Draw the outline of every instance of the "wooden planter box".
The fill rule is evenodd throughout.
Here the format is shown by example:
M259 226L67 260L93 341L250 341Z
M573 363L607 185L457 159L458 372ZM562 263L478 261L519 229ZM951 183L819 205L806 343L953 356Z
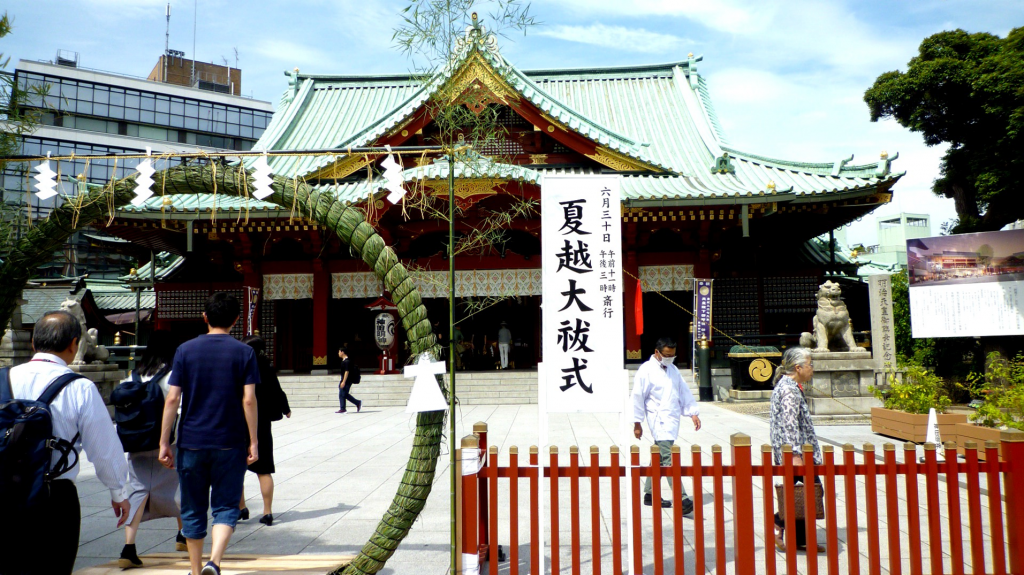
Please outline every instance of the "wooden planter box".
M1001 435L1002 431L1000 429L981 426L971 423L958 423L955 427L957 450L960 455L965 455L964 443L971 441L977 443L977 451L979 460L986 460L985 445L986 441L1000 442ZM1001 448L1000 444L1000 457L1002 457Z
M872 425L872 432L883 435L916 443L924 443L926 439L928 414L914 414L877 407L873 407L871 411ZM957 441L956 424L967 424L967 414L937 414L940 434L943 441Z

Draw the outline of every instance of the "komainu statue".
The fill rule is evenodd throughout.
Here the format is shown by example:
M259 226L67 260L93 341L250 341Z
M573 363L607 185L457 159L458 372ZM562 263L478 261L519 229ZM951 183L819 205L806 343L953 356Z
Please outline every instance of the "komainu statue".
M109 351L103 346L98 343L98 332L95 328L91 329L87 327L85 315L78 301L70 298L61 303L61 309L70 313L78 319L82 329L82 335L77 354L72 363L74 365L83 365L89 363L104 363L109 357Z
M817 295L817 311L813 319L813 333L803 332L800 338L800 345L816 352L835 352L856 351L860 349L855 343L850 322L850 316L846 305L841 298L841 289L839 285L830 281L820 285Z

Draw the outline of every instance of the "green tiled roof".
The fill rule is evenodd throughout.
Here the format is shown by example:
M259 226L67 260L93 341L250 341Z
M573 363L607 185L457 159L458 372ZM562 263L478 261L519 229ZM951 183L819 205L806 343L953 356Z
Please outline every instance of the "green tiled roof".
M623 200L696 199L770 195L768 183L774 181L776 195L800 196L869 190L896 181L903 173L889 173L891 158L864 165L847 165L852 158L820 163L779 160L729 147L712 103L707 82L695 69L701 57L660 65L605 68L521 71L506 63L494 49L483 46L464 51L451 64L424 82L412 75L370 76L297 75L267 130L254 149L289 149L342 148L369 144L396 127L422 106L457 70L474 49L496 68L524 98L582 135L609 148L665 170L669 175L631 175L623 178ZM328 164L330 157L270 157L274 172L283 176L306 175ZM724 154L730 155L735 173L715 174L709 167ZM359 197L354 188L363 184L332 185L343 199Z
M150 281L151 273L156 280L161 280L167 278L184 263L185 259L183 256L172 254L169 252L160 252L156 254L155 262L156 266L153 270L154 261L150 261L140 266L136 271L136 276L126 275L119 277L120 280L128 283L135 282L146 282Z

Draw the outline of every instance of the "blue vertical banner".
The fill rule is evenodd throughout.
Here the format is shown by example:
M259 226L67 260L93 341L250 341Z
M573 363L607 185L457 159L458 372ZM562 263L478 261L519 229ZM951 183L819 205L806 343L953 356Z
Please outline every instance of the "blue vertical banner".
M618 176L593 175L545 176L542 185L542 248L543 310L542 329L544 376L539 393L547 394L548 412L622 412L621 378L624 367L624 323L622 293L622 254L620 180Z
M697 279L695 282L695 292L694 313L695 317L694 332L694 342L701 339L712 340L712 299L713 291L711 279Z
M256 287L246 287L247 305L246 337L254 334L254 323L260 289Z

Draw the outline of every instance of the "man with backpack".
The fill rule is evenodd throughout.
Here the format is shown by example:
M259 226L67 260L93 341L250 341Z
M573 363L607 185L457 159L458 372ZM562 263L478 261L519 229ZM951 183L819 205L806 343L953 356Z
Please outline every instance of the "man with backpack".
M0 437L11 438L0 443L0 500L5 518L0 523L0 570L9 575L29 573L69 574L73 571L78 549L81 513L75 480L78 474L78 454L83 448L95 467L97 477L110 491L111 502L119 527L127 520L129 505L122 493L127 475L127 465L122 447L105 405L94 383L71 371L68 366L75 358L82 333L79 320L65 310L47 313L36 322L33 334L34 356L28 363L0 371Z
M258 460L257 405L255 387L260 381L257 359L253 348L236 340L229 332L239 317L240 307L236 298L222 292L208 297L203 316L209 332L179 346L174 356L162 421L162 429L159 444L159 460L167 468L177 467L181 494L181 518L193 575L220 575L220 564L240 515L239 502L242 496L244 476L247 466ZM213 518L211 559L201 568L204 541L207 534L207 517L211 506ZM171 434L180 402L181 408L176 458L171 451Z

